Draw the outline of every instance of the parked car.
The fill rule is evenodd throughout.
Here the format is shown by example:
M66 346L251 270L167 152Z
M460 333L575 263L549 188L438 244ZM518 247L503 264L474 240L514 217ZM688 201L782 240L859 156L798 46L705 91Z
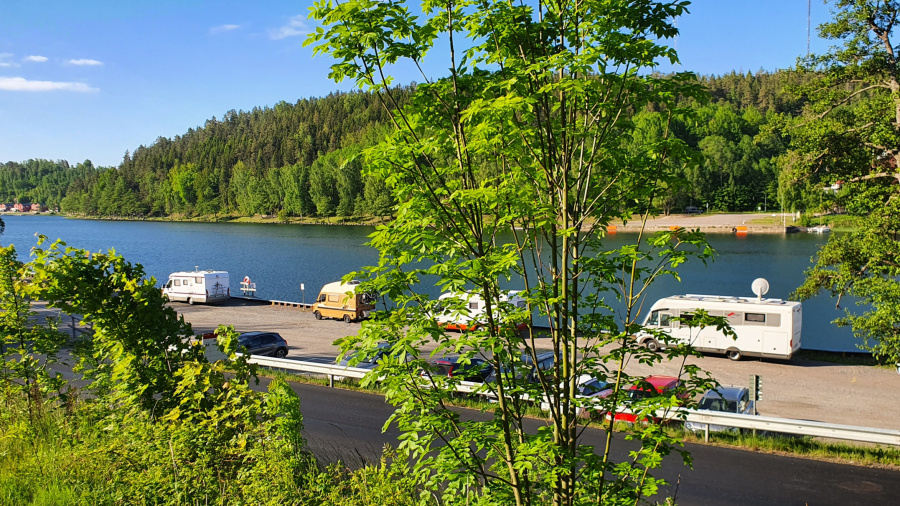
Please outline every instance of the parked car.
M357 351L348 353L341 359L336 361L337 366L352 367L367 369L373 369L390 349L390 344L382 341L377 344L375 353L368 355L364 355ZM359 361L355 364L351 365L358 357Z
M701 214L702 212L698 207L694 206L686 206L684 210L685 215L686 214Z
M749 388L736 386L726 386L708 390L701 399L697 409L713 411L751 415L755 414L755 402L749 399ZM695 422L685 422L685 429L695 431L702 431L706 429L707 424ZM709 431L714 432L735 432L739 430L731 427L709 424Z
M638 404L643 400L670 393L674 391L679 398L686 399L687 393L683 391L678 391L682 386L682 382L678 378L669 376L649 376L643 381L650 385L650 389L644 388L643 383L633 385L625 392L626 396L624 404L629 407ZM634 424L637 420L637 414L622 412L613 414L615 421L620 421ZM659 421L654 416L653 421ZM612 416L607 413L607 417Z
M443 376L460 378L464 381L483 382L493 372L493 367L485 360L478 358L471 358L467 363L463 363L460 357L447 357L433 360L422 374L429 374L435 376Z
M278 333L272 332L248 332L241 334L238 338L238 343L246 348L248 353L252 355L257 355L272 356L280 358L284 358L288 353L288 346L286 342Z
M530 353L523 353L521 357L522 363L521 368L516 371L516 378L523 379L531 383L538 383L538 370L545 371L552 369L555 363L555 357L553 352L543 352L536 355L537 361L533 361ZM512 371L512 366L508 366L498 371L492 370L490 375L485 378L485 382L490 383L496 382L497 374L508 374Z
M576 393L576 397L588 406L578 406L576 409L576 416L582 416L592 409L590 406L591 402L587 399L597 399L605 397L611 390L614 386L604 381L600 380L589 374L583 374L577 379ZM541 409L545 411L550 411L550 402L545 398L541 403Z

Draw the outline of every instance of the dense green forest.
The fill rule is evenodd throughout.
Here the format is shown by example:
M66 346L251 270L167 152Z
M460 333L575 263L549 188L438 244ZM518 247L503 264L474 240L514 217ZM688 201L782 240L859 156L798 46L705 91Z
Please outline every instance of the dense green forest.
M160 137L151 146L140 146L125 155L119 167L94 167L89 159L73 167L67 161L32 160L0 164L0 201L39 202L63 212L91 216L164 217L276 215L306 217L390 216L393 201L381 181L366 176L359 154L388 132L390 116L375 95L346 92L246 111L228 111L221 119L211 118L204 125L172 139ZM800 84L798 74L788 71L762 72L700 77L700 83L710 90L709 103L686 102L685 106L695 108L696 122L675 124L674 131L702 154L702 160L684 173L688 185L670 189L660 207L663 213L692 205L723 211L744 211L775 206L784 196L790 209L803 205L801 192L780 190L776 158L785 152L786 141L770 127L798 113L804 102L784 91L786 86ZM636 135L622 143L640 143L657 135L660 130L659 114L651 107L635 114ZM410 87L395 90L402 104L410 95Z

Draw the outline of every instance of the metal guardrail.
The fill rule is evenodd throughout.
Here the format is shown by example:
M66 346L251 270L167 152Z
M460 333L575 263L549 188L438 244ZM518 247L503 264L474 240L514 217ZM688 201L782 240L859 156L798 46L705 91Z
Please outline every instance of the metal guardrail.
M708 441L709 425L818 437L822 437L860 442L900 446L900 431L894 430L836 424L821 422L700 410L677 409L675 410L660 410L655 415L660 418L678 419L688 422L706 424L706 437ZM260 366L275 369L328 376L331 387L336 378L362 378L372 370L368 369L305 361L258 356L253 355L249 361ZM458 385L457 391L467 393L482 393L484 384L464 381ZM625 407L618 412L629 412Z

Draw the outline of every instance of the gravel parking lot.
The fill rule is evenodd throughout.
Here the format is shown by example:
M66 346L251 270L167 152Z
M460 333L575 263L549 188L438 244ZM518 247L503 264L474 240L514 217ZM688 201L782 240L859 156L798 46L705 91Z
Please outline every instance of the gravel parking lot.
M900 389L900 376L892 369L863 366L852 366L804 360L781 361L746 358L735 363L721 356L710 355L689 361L708 371L724 385L748 385L750 374L757 374L763 377L763 398L757 406L761 414L773 416L893 429L900 429L900 403L896 402ZM308 310L233 300L226 305L212 306L172 303L173 307L191 323L196 333L212 332L219 324L231 324L239 331L274 331L280 333L290 345L289 358L333 360L339 350L332 344L336 339L357 333L360 324L325 319L317 322ZM675 375L681 363L667 362L651 367L634 362L627 364L626 370L632 373Z

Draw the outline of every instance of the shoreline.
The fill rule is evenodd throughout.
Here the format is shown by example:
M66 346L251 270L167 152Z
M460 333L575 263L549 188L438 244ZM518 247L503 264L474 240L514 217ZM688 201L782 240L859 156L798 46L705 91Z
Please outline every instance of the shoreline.
M762 213L747 214L739 213L723 213L719 214L699 215L673 214L648 219L642 230L652 232L670 230L677 227L715 234L751 233L780 234L803 231L803 227L798 227L793 220L786 220L786 225L763 223L759 221L770 221L772 217L777 215ZM97 217L74 215L63 213L27 213L5 212L0 215L13 216L60 216L67 219L77 219L103 221L151 221L181 223L226 223L280 225L376 226L388 222L382 218L371 218L363 220L342 220L334 218L293 218L287 221L279 221L276 217L248 216L229 216L217 217L207 216L192 218L164 217ZM614 222L615 230L610 232L636 233L642 229L641 219L637 218L626 223Z

